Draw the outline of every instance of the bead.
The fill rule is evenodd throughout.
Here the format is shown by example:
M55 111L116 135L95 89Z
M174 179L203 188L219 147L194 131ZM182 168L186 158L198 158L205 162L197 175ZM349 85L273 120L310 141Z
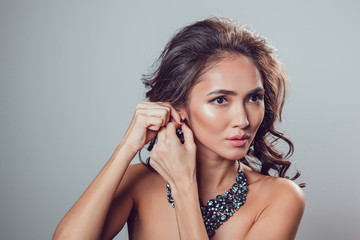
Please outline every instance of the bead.
M202 200L199 198L201 212L203 219L209 238L215 235L215 230L218 228L234 214L241 206L245 204L248 190L247 182L246 178L244 174L240 169L240 161L238 160L239 167L238 167L236 179L235 183L223 194L217 195L214 199L210 199L204 207ZM176 207L174 201L171 195L171 189L168 183L166 186L167 194L167 198L172 207Z

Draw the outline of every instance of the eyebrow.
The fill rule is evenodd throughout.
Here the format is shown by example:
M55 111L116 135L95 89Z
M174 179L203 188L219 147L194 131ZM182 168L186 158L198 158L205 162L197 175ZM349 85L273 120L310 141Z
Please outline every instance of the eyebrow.
M218 89L213 91L208 94L207 95L207 96L215 94L232 95L234 96L238 94L234 91L222 89ZM251 95L257 93L266 91L261 87L257 87L259 88L256 88L248 92L247 95Z
M210 95L216 94L231 95L237 95L237 93L233 91L229 90L222 89L219 89L215 90L211 92L208 94L207 93L208 97Z
M250 91L249 91L247 95L252 95L257 93L261 93L259 92L264 93L265 92L264 88L260 87L254 89Z

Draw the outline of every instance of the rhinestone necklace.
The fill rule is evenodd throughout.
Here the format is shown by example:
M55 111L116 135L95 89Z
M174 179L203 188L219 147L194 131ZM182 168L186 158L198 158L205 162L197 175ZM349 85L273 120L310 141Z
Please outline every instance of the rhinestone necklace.
M234 214L241 206L245 204L247 192L248 192L247 180L244 174L240 169L240 160L238 160L238 167L236 179L235 183L223 194L217 195L216 198L210 199L204 207L201 198L200 201L200 206L204 223L209 237L214 236L216 228L217 229ZM174 201L171 194L171 189L169 184L166 185L167 193L167 199L174 209L175 206Z

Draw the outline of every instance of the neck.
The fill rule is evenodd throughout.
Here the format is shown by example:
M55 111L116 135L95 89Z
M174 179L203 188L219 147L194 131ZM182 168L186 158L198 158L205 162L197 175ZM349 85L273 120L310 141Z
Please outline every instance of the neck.
M219 194L221 194L228 190L230 186L234 183L237 173L238 165L237 161L222 158L218 156L214 153L206 153L198 148L197 159L197 179L200 198L204 201L214 197Z

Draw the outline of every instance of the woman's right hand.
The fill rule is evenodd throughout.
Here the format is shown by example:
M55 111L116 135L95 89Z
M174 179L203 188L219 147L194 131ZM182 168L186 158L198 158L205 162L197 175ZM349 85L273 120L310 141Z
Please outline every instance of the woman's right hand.
M113 154L110 159L94 180L83 194L65 216L59 224L54 234L53 239L100 239L113 237L121 230L129 216L133 207L134 200L132 194L129 194L129 189L132 189L133 180L130 171L128 176L125 175L131 161L136 153L143 148L145 144L155 137L161 127L165 126L171 121L181 122L180 114L168 103L158 102L142 102L137 105L134 115L122 141Z
M160 128L167 125L167 123L173 120L180 124L181 122L181 117L178 111L167 102L147 102L146 101L139 103L136 107L135 112L121 144L129 147L133 150L137 152L143 148L145 144L155 137Z

